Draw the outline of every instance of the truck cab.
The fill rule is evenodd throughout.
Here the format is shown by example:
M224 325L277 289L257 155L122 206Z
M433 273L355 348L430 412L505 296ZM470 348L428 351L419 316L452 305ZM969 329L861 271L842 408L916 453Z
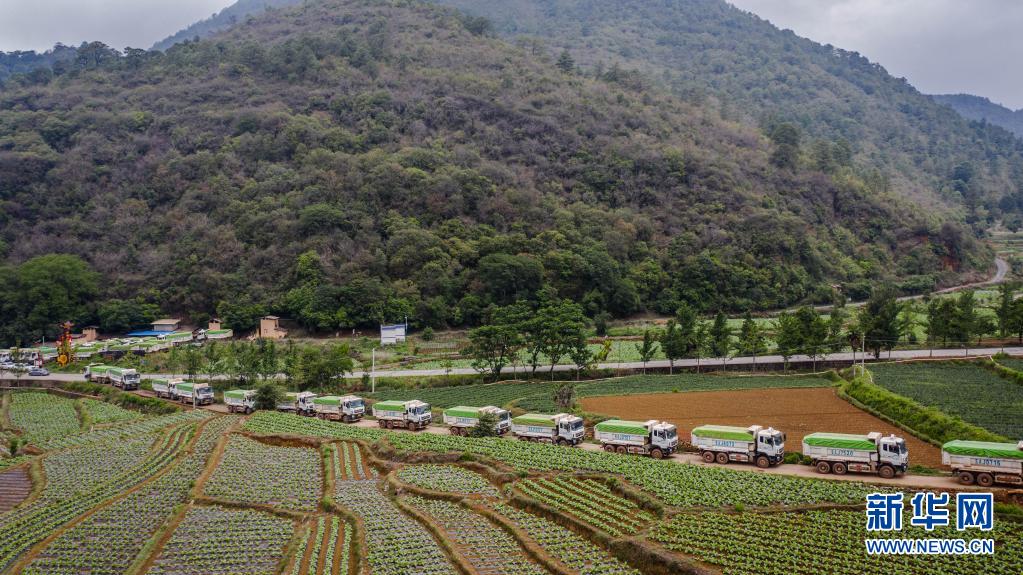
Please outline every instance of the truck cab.
M352 395L341 397L342 403L342 408L344 416L346 417L348 422L353 422L361 420L365 414L365 401L360 397Z
M879 458L880 463L891 465L897 469L904 471L908 468L908 450L904 439L893 435L885 437L878 437L877 441ZM880 432L872 435L881 436Z
M248 414L255 410L255 400L256 392L253 390L242 390L229 390L224 393L224 402L231 413L243 413Z
M554 417L557 422L557 432L559 443L563 440L573 445L582 441L585 436L585 430L583 418L577 416L565 414L558 414Z
M417 400L408 401L382 401L373 405L373 412L381 428L406 428L412 430L420 430L429 426L432 421L432 412L430 404Z
M314 405L313 400L318 396L314 393L305 391L307 392L286 392L282 401L277 404L276 410L286 412L292 412L297 414L310 416L314 415Z
M677 449L678 441L677 427L675 425L666 423L659 423L651 427L651 444L654 448L658 448L667 453L672 453Z
M636 421L608 420L597 424L594 429L595 438L601 443L605 451L626 454L648 455L656 459L660 459L671 456L678 449L678 438L676 425L655 420L640 422Z

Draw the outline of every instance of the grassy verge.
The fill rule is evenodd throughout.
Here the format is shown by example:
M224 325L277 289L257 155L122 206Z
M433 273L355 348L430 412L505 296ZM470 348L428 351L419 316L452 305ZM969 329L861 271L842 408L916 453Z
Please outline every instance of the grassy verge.
M126 393L112 387L84 382L68 382L61 384L61 388L68 391L100 397L104 401L125 408L153 415L162 415L180 411L180 408L169 403L153 398L144 397L130 393Z
M1004 442L1006 438L932 408L926 407L908 398L896 394L874 384L869 371L863 373L859 373L847 380L840 388L840 396L857 406L901 428L926 441L939 446L944 443L955 439Z

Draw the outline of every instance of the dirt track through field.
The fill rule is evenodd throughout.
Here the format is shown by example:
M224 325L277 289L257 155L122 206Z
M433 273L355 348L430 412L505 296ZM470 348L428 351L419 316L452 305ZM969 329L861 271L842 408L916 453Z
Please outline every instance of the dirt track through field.
M579 403L587 411L633 420L655 419L668 421L678 426L680 440L688 442L692 428L704 424L747 426L755 424L773 427L787 433L786 451L800 451L803 435L819 431L864 434L874 431L905 437L910 454L910 464L919 464L937 468L941 468L941 455L939 449L855 407L838 397L833 388L811 388L807 389L773 389L711 392L697 392L582 398Z
M9 470L0 474L0 513L6 512L12 509L24 501L30 495L32 488L32 482L26 466L22 466L17 468Z

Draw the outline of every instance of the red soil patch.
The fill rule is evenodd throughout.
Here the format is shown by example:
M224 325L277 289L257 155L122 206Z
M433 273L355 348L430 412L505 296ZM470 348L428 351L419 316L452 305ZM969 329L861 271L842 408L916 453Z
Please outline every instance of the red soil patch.
M787 434L786 450L801 451L802 436L815 432L827 432L864 434L874 431L905 437L910 454L910 464L919 464L937 468L941 467L941 454L939 449L855 407L837 396L832 388L809 388L805 389L775 389L657 394L582 398L579 403L586 411L605 414L631 420L659 419L673 423L678 427L680 440L688 443L692 428L706 424L745 426L757 424L776 428Z
M0 513L6 512L12 509L25 500L29 495L32 489L32 482L30 476L26 467L23 466L18 468L9 470L0 474Z

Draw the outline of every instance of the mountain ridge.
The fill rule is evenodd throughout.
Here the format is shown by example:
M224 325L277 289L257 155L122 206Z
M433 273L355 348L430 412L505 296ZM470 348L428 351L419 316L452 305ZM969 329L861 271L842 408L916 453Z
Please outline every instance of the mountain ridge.
M1023 139L1023 109L1013 110L1007 107L993 102L985 97L968 94L931 95L934 100L951 108L970 120L988 122L1006 129Z

